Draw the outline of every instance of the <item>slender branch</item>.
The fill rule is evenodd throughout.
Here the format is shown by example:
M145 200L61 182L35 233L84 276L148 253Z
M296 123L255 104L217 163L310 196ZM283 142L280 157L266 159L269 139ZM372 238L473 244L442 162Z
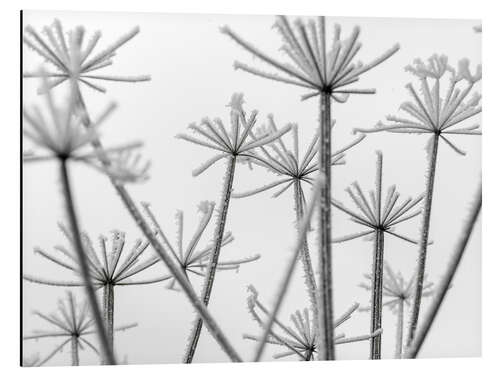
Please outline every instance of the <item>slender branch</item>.
M72 366L79 366L79 354L78 341L78 337L74 336L72 336L71 341L71 350Z
M429 310L428 314L422 324L411 345L405 354L405 358L416 358L438 313L439 310L450 287L470 238L482 207L482 201L481 186L480 186L474 199L471 212L465 224L464 229L460 232L460 236L449 265L439 285L436 289L434 298Z
M232 156L228 161L226 173L223 185L223 190L222 199L218 211L218 221L216 228L213 249L210 258L210 263L207 270L202 295L202 300L205 305L208 305L215 277L221 247L224 235L226 221L231 195L236 163L236 156ZM197 318L194 328L189 339L188 346L184 359L184 363L191 363L193 359L197 346L203 325L203 319Z
M314 209L320 198L320 192L325 183L324 176L319 174L310 203L310 206L300 222L297 241L292 253L290 260L285 270L285 274L283 280L280 285L275 303L271 311L262 336L253 361L258 362L262 355L269 336L272 330L272 326L275 321L284 298L289 286L300 252L303 247L304 239L307 234Z
M421 233L419 248L417 272L417 277L415 285L415 293L413 303L408 336L406 345L409 346L414 337L417 327L420 309L424 279L426 260L431 214L437 159L439 140L439 134L435 133L432 140L432 148L429 157L429 165L427 175L426 188Z
M114 348L114 285L106 283L103 288L103 310L104 322L109 342L112 348Z
M313 313L313 323L317 330L318 319L317 290L316 281L314 277L314 271L312 265L308 244L307 235L304 238L303 247L301 253L301 260L303 265L307 290L311 304L311 308ZM297 230L300 230L299 224L301 223L304 213L304 209L302 199L303 192L299 181L294 181L294 198Z
M320 220L319 227L320 231L319 248L319 270L320 278L318 294L319 300L319 347L320 359L325 360L335 360L334 343L333 307L332 274L331 237L331 215L330 211L331 193L331 106L330 92L321 92L320 97L320 167L320 173L324 175L325 179L325 184L321 187Z
M67 159L60 156L60 170L63 187L63 193L65 200L66 208L73 236L81 274L84 282L84 287L91 310L96 326L98 337L100 342L103 359L106 364L115 365L116 363L112 349L106 335L104 326L99 309L91 278L89 266L87 262L87 258L84 250L79 227L74 206L67 166Z
M384 234L382 230L378 229L376 231L374 248L372 272L372 286L371 319L371 332L374 332L382 328L382 313L383 305L382 307L383 285L383 267L384 245ZM381 335L373 336L370 341L370 359L381 359Z
M395 357L397 359L401 359L402 357L403 339L403 334L404 312L404 300L400 298L398 302L397 317L396 342Z

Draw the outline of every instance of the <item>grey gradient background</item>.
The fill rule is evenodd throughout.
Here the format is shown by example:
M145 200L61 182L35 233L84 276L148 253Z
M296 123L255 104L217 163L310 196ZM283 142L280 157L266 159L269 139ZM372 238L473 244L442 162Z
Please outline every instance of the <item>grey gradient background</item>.
M279 37L272 29L273 16L191 15L26 11L23 21L39 29L58 17L66 28L84 24L89 34L98 28L103 34L101 49L137 24L142 32L120 49L109 72L118 75L152 74L152 82L136 84L104 82L109 92L105 95L84 89L91 115L96 114L111 100L117 101L120 107L102 128L102 141L107 145L138 139L145 141L144 155L152 160L151 179L145 184L129 186L136 201L149 201L169 238L175 238L174 214L178 208L184 211L186 242L198 223L197 204L203 200L219 201L224 170L222 162L195 179L190 172L213 154L209 151L173 138L192 122L207 116L228 120L227 104L232 92L244 92L247 110L258 109L258 124L265 122L268 113L273 113L278 124L299 123L302 149L306 147L317 126L317 100L298 101L303 90L234 71L231 65L235 59L261 66L255 59L219 32L218 27L227 24L262 50L278 57ZM481 36L471 30L479 21L328 17L327 24L330 28L338 21L348 34L354 25L360 25L363 46L358 57L366 63L398 41L402 48L395 56L363 77L357 87L377 87L377 95L351 97L345 105L333 104L333 117L338 121L334 131L334 149L353 140L352 127L371 126L396 109L408 97L404 85L414 78L402 69L416 57L426 58L436 52L446 54L454 66L461 57L469 57L473 67L481 61ZM223 250L223 259L238 258L258 253L263 256L258 263L245 265L239 272L222 272L217 275L210 308L231 341L247 360L251 358L255 343L242 340L242 334L261 332L246 310L247 285L252 284L259 290L262 301L269 305L273 302L294 238L294 217L292 196L289 192L274 200L269 193L231 202L227 227L237 239ZM127 357L129 363L173 363L181 360L194 316L193 308L182 294L166 290L163 285L116 288L115 324L138 322L140 327L116 335L116 347L120 358ZM468 152L466 157L460 156L444 145L440 147L432 222L431 236L435 243L429 250L428 272L430 281L437 281L445 268L480 178L481 154L479 137L456 137L457 143ZM481 351L481 234L476 228L451 290L422 351L422 357L479 356ZM380 134L370 136L347 155L347 165L334 168L333 196L349 204L344 188L356 179L369 190L374 184L375 150L384 150L384 187L396 184L403 197L423 192L426 163L426 136ZM64 216L56 164L25 165L23 173L23 265L25 272L45 277L75 279L72 275L33 254L34 245L50 250L53 245L66 243L56 225ZM105 177L85 166L75 164L72 173L80 220L93 239L114 229L126 231L130 247L140 234ZM369 304L369 293L358 287L362 274L370 270L372 247L370 242L356 240L334 246L334 287L335 313L339 315L355 302ZM42 321L31 315L32 308L48 312L56 309L56 300L64 295L64 289L25 282L23 292L23 321L25 332L46 327ZM389 237L386 242L386 258L394 267L409 275L414 269L418 248ZM299 266L280 315L284 322L294 310L308 306L302 274ZM234 191L241 191L271 182L275 178L265 171L251 170L238 164ZM222 362L228 359L205 330L195 358L196 362ZM395 316L388 310L384 310L383 358L391 358L394 350ZM350 336L365 334L369 329L369 313L357 313L339 330ZM339 359L363 359L368 357L369 343L363 342L336 347ZM343 215L334 210L333 223L335 235L348 234L358 228ZM42 356L56 346L56 340L24 343L25 354L39 352ZM24 103L40 103L35 81L23 80ZM417 238L420 223L419 219L400 225L399 232ZM24 46L24 69L39 66L40 58ZM69 364L69 350L48 362L54 365ZM95 354L86 351L81 354L82 364L98 364ZM210 242L214 227L210 224L201 243ZM148 275L160 275L165 271L160 263ZM269 359L276 350L269 345L264 358ZM312 252L315 257L315 237L314 233L310 237ZM198 291L202 280L195 280Z

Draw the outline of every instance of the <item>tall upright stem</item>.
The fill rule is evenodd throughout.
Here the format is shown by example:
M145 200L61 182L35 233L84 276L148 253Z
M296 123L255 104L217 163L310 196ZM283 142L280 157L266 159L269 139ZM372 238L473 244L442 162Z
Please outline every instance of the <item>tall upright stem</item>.
M108 340L112 348L114 348L114 285L107 283L103 286L103 310L104 322L106 329Z
M319 288L318 292L319 298L319 340L320 359L325 360L331 360L335 359L334 345L334 328L332 270L331 239L331 215L330 211L331 193L331 104L330 93L326 91L322 91L320 95L320 172L325 176L325 182L321 189L319 217L320 217L319 230L320 228L319 253Z
M79 366L79 356L78 341L78 337L76 336L72 336L71 341L71 350L72 362L72 366Z
M372 271L372 282L371 325L371 333L372 333L382 328L382 311L383 281L383 267L384 245L384 234L382 230L378 229L377 228L374 247ZM370 339L370 359L381 359L381 335L376 335Z
M409 332L406 345L409 346L414 337L417 327L420 310L426 262L426 258L429 235L430 222L436 169L439 140L439 133L434 133L432 141L432 149L430 150L429 163L427 174L426 188L421 232L421 236L419 246L417 273L415 292L410 320Z
M312 265L308 243L307 236L305 236L301 256L301 260L303 265L307 290L309 297L313 314L313 322L317 332L319 327L317 326L318 322L318 317L317 294L316 296L317 288ZM299 181L297 180L294 184L294 199L296 218L297 231L300 231L299 225L302 221L304 213L303 200L302 202L303 191Z
M210 263L206 272L205 280L201 298L204 304L208 306L214 281L224 234L226 221L231 195L236 163L236 156L234 155L228 160L226 172L224 179L222 196L220 204L218 208L218 218L216 226L214 241L214 246L210 258ZM188 346L184 360L185 363L191 363L193 359L197 346L203 325L203 320L199 317L196 322L193 330L189 339Z
M111 182L127 210L148 241L169 270L182 289L193 306L205 322L209 331L232 361L241 362L241 358L230 343L206 307L198 297L182 270L180 270L175 261L169 257L165 248L158 240L155 234L146 222L125 186L119 183L110 177ZM97 157L103 166L108 166L110 162L103 150L103 146L98 138L92 144L97 153ZM79 99L84 115L84 126L89 127L92 125L82 96L79 93Z
M404 312L404 301L403 299L399 299L398 303L397 312L396 342L395 357L397 359L402 359L403 335Z
M435 291L433 300L428 313L412 343L405 354L405 358L416 358L430 330L439 310L450 287L469 241L475 225L479 216L482 206L482 194L480 185L474 199L471 212L467 219L464 227L460 234L457 244L445 273Z
M105 364L115 365L116 363L111 345L108 340L92 282L88 262L83 247L79 226L75 210L71 186L67 166L67 159L61 156L60 161L60 171L63 188L63 193L70 226L72 232L79 265L84 284L84 287L96 327L97 333L101 348L101 351Z

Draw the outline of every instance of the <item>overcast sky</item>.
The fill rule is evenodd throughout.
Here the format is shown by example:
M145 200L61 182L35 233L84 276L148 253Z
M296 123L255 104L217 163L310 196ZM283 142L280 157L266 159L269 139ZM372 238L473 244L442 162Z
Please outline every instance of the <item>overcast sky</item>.
M302 89L251 76L232 68L233 61L256 62L249 54L219 32L219 27L226 24L262 50L278 57L281 40L273 27L273 16L183 15L132 13L45 12L25 11L23 21L39 30L59 17L66 29L83 24L89 35L95 30L102 30L103 37L96 50L103 48L136 25L140 25L141 33L120 49L109 72L118 75L151 74L152 82L134 84L105 82L108 93L101 94L85 88L83 92L91 115L95 115L111 101L118 101L119 108L102 128L102 141L106 146L133 140L145 141L144 156L152 160L151 179L143 184L129 187L136 201L149 201L169 238L175 239L175 211L184 210L186 242L199 224L198 202L205 200L219 202L224 168L222 162L195 179L190 172L214 154L210 151L174 138L176 134L187 131L187 125L206 116L219 117L228 122L227 104L233 92L244 92L247 111L257 109L259 125L272 112L279 126L293 121L299 124L300 145L304 150L317 128L317 99L301 102ZM387 115L396 113L400 104L408 98L404 84L416 80L403 69L417 57L425 59L434 53L446 54L454 66L460 58L468 57L473 67L481 61L481 36L471 29L480 22L472 20L442 20L328 17L327 24L331 36L334 23L339 23L347 35L355 24L361 26L362 48L358 57L367 63L399 41L402 49L389 60L363 76L357 86L377 89L377 94L350 98L346 104L333 104L332 113L337 122L333 140L335 149L353 140L352 128L372 126ZM256 263L247 264L237 273L230 271L217 274L210 309L233 344L246 360L252 358L254 343L242 339L243 334L261 332L247 311L247 285L252 284L259 290L261 299L268 307L272 303L295 237L292 191L274 199L267 192L250 198L231 201L227 227L235 235L235 241L223 249L222 259L240 258L258 253L263 257ZM116 289L115 324L138 322L138 328L116 335L116 347L120 359L126 356L129 363L172 363L181 361L195 313L185 297L159 285L122 287ZM445 268L480 178L481 168L481 138L461 136L457 142L468 154L463 158L444 145L440 148L431 229L434 244L429 248L428 267L429 280L437 282ZM375 150L384 152L384 187L395 184L403 197L416 196L424 190L427 136L378 134L368 137L347 155L347 165L334 168L333 196L352 207L344 188L357 179L364 189L372 189L374 184ZM480 356L481 300L481 232L476 229L445 303L421 352L422 357ZM43 277L71 280L75 277L32 253L35 245L50 251L53 245L66 243L56 225L64 216L56 164L25 165L23 173L23 248L25 272ZM117 229L127 232L127 250L141 235L105 177L83 165L72 164L71 169L80 223L93 239ZM355 240L334 246L334 291L335 313L338 317L356 301L364 306L369 303L369 293L358 287L364 273L370 271L372 248L371 242ZM63 289L24 282L24 333L47 327L30 313L34 308L48 313L57 308L56 300L64 295ZM417 247L388 237L385 256L394 269L411 276L416 264ZM282 321L289 323L289 314L308 305L301 268L298 268L280 315ZM238 163L234 186L236 192L263 185L276 179L265 171L251 170ZM207 332L203 330L195 362L227 361L226 356ZM393 357L396 318L389 310L384 310L382 353L385 358ZM358 312L338 330L349 337L369 332L369 314ZM338 359L366 359L369 354L369 342L337 346ZM358 228L335 210L333 219L334 237L351 233ZM42 356L56 346L57 341L25 342L25 354L39 352ZM42 103L35 91L38 83L24 79L24 103ZM398 232L418 238L420 218L400 226ZM24 48L24 66L26 70L40 66L39 56ZM71 363L67 350L52 359L49 364L62 365ZM81 354L83 364L98 364L97 356L87 351ZM206 230L202 245L210 241L214 230L212 222ZM309 238L316 268L316 239L313 233ZM161 275L165 270L159 263L147 276ZM277 349L268 345L265 358L270 359ZM194 279L195 287L199 290L200 280ZM60 86L58 96L66 91Z

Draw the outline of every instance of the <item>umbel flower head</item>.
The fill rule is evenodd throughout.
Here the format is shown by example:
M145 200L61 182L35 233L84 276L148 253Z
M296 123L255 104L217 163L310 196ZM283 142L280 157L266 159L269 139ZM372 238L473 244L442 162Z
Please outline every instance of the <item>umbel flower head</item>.
M382 305L389 307L393 312L397 312L399 302L403 302L409 307L415 291L416 271L409 280L405 280L405 279L401 272L395 273L386 261L383 266L385 270L384 275L383 286L384 290L383 294L385 301ZM432 282L424 281L422 297L430 297L433 293L433 288L434 284ZM372 290L371 283L372 279L370 274L363 274L368 283L363 282L359 284L360 287L368 291ZM362 307L359 311L369 311L370 307Z
M267 343L283 347L285 351L274 355L273 358L277 359L297 354L301 360L314 360L314 356L317 351L317 335L315 327L312 322L310 310L306 308L302 311L298 310L293 314L290 317L294 327L288 326L276 319L274 323L282 331L278 333L271 331L267 339ZM266 322L263 318L269 319L269 311L259 300L257 291L251 284L248 288L250 295L247 300L250 314L260 327L265 328ZM382 330L377 330L370 335L366 335L348 338L343 334L338 334L335 338L335 344L337 345L367 340L382 333ZM356 303L334 322L335 329L346 321L347 321L358 308L360 304ZM243 338L259 342L260 338L254 335L245 334Z
M409 238L400 234L395 233L394 226L418 216L421 212L420 210L412 211L417 204L423 200L423 194L416 198L408 198L402 202L398 203L401 194L396 191L396 185L388 187L385 199L382 199L382 175L383 159L381 151L377 153L375 189L366 194L361 189L357 180L352 184L352 188L348 187L346 190L356 207L357 211L346 208L343 204L332 199L332 205L338 209L349 215L351 220L367 228L367 229L361 232L341 237L333 240L336 243L363 237L371 238L376 231L379 230L406 241L418 245L418 241Z
M84 38L85 34L85 27L79 26L65 33L60 21L56 19L51 26L44 26L43 31L45 37L37 32L32 26L26 26L23 38L25 44L43 58L54 70L46 74L51 80L48 86L44 88L43 93L70 79L77 83L81 83L102 93L107 90L94 81L138 82L151 80L149 75L135 76L118 76L95 73L113 64L112 58L116 55L118 49L139 33L139 27L136 27L99 52L94 52L101 37L101 31L95 32L85 44ZM27 72L22 75L27 78L32 77L40 77L39 73Z
M186 245L184 242L184 215L183 211L178 210L175 216L177 229L176 234L176 241L171 243L162 229L151 209L149 203L142 203L144 209L154 228L158 233L160 238L164 243L173 258L175 258L179 266L183 271L189 281L189 274L205 277L205 272L210 263L210 256L215 245L211 243L204 247L198 249L198 245L213 215L215 206L214 202L203 201L199 204L198 208L201 215L199 223L190 240ZM261 257L258 254L247 258L237 260L223 261L219 261L217 265L217 270L239 270L240 265L258 260ZM221 247L225 246L232 242L234 238L231 232L226 232L223 236ZM173 278L168 288L175 289L175 281Z
M141 260L149 246L149 242L137 240L134 245L128 252L124 251L125 247L125 232L113 231L110 239L102 235L98 238L98 248L96 248L87 233L82 232L81 236L93 284L97 289L107 285L114 285L118 286L151 284L171 279L171 274L148 279L136 280L132 278L159 263L159 258L154 254L145 260ZM37 283L56 286L71 287L83 286L80 268L74 249L74 240L70 231L63 224L58 225L69 243L69 248L59 245L53 247L58 255L53 255L40 248L35 248L35 253L63 268L70 270L78 276L78 281L67 281L53 280L27 275L22 276L25 280Z
M47 151L54 156L66 158L70 157L77 151L90 143L97 138L96 129L99 124L95 125L91 128L87 128L83 125L81 113L77 110L75 87L71 87L69 98L64 101L64 105L60 106L56 105L52 95L49 91L45 97L47 110L50 117L46 118L39 107L35 106L29 109L23 106L23 135L39 147ZM43 78L43 87L48 87L48 82L46 78Z
M243 94L239 93L234 93L228 106L230 109L230 124L231 128L227 129L221 119L217 118L212 121L208 118L202 119L199 125L192 123L189 127L198 137L182 134L177 135L177 138L218 151L218 154L204 163L200 167L193 171L193 176L198 176L218 161L227 157L239 157L244 160L248 161L252 155L250 151L273 142L291 129L291 126L287 126L281 129L273 129L260 133L258 136L252 137L252 129L256 123L257 110L252 111L249 117L243 109Z
M142 142L133 142L128 144L106 148L101 150L83 151L86 147L99 139L97 131L116 108L116 104L112 102L96 118L89 127L85 126L79 108L76 104L76 95L74 86L71 86L71 94L64 107L59 107L55 104L52 92L48 91L45 96L49 118L45 117L39 106L31 109L23 108L23 114L26 125L22 127L24 136L41 148L41 152L27 151L23 153L23 162L34 162L50 160L59 157L67 158L85 163L108 175L116 181L121 183L132 182L141 182L147 180L150 162L141 160L142 156L137 150L143 146ZM107 161L105 167L100 163L98 158L104 154ZM44 85L47 86L47 81L44 77Z
M319 168L319 161L317 160L319 133L315 135L308 146L302 158L300 156L298 130L298 124L291 124L292 147L288 147L283 140L283 137L272 143L250 152L252 156L252 162L257 165L265 168L280 178L273 182L247 192L237 193L231 195L235 198L241 198L251 196L275 188L281 187L277 192L273 194L273 198L277 197L286 191L297 181L300 185L303 181L313 186L314 180L312 176ZM339 150L332 152L331 159L331 166L345 164L345 152L359 143L364 139L364 134L351 143ZM261 132L269 131L277 131L277 127L274 120L273 115L268 115L268 126L261 127Z
M290 62L281 62L263 52L242 38L227 26L222 27L221 31L260 60L274 68L283 75L265 72L237 61L234 65L235 69L239 69L261 77L306 88L314 91L302 97L306 99L317 95L321 92L329 93L336 102L345 102L350 94L375 94L375 89L364 89L354 88L350 85L360 80L361 75L384 61L394 54L400 48L397 44L370 63L353 62L361 47L359 40L360 28L356 26L349 37L341 40L341 27L336 23L334 27L333 40L327 40L325 17L318 17L317 21L309 20L306 25L302 19L297 18L292 26L286 16L278 16L274 25L283 40L281 50L288 58Z
M437 135L457 153L465 156L465 152L461 150L450 141L448 137L455 135L481 135L480 124L468 125L463 123L481 113L481 95L476 92L472 93L473 88L482 78L481 64L477 66L474 74L471 73L469 59L461 59L456 70L448 64L448 58L443 55L432 55L425 64L421 59L416 59L413 64L406 67L407 71L418 77L420 84L420 95L410 82L406 85L412 100L403 103L399 109L409 117L402 117L391 115L387 116L388 124L378 123L376 127L371 129L354 129L355 132L371 133L385 131L395 133L401 133L424 134L429 133ZM449 82L446 90L442 90L442 82L449 76Z
M48 314L37 311L32 312L37 316L50 324L51 329L35 330L29 335L24 336L22 340L37 340L47 338L57 338L63 340L50 354L43 359L36 361L36 366L42 366L59 352L63 350L65 346L73 340L77 340L77 345L79 349L89 348L99 355L98 349L89 341L88 336L95 334L95 324L87 302L79 305L75 300L74 295L68 291L66 300L59 300L58 305L58 311ZM123 331L137 326L137 322L116 328L115 331Z

